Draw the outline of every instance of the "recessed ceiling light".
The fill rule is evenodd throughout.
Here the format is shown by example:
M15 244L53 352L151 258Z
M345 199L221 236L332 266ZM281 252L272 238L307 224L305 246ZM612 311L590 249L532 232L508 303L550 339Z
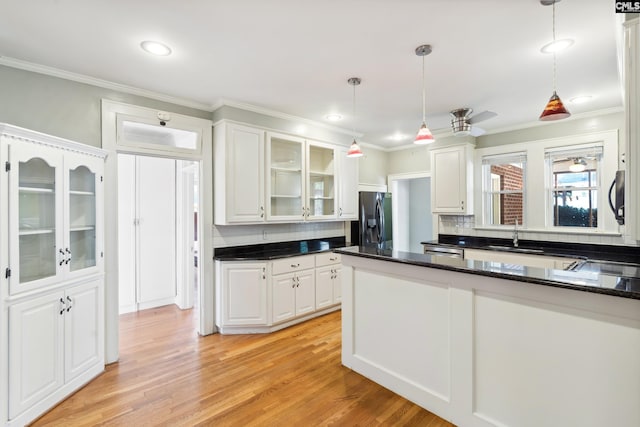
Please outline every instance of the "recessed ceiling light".
M552 53L560 51L565 49L571 46L575 42L571 39L562 39L560 40L556 40L546 44L540 49L542 53Z
M339 114L333 113L325 115L325 119L326 119L330 121L339 121L343 119L343 116Z
M593 97L589 95L584 95L582 96L578 96L570 99L570 102L575 104L579 104L584 103L591 101Z
M398 133L397 133L390 136L389 139L393 141L401 141L405 140L409 138L409 136L404 134Z
M154 41L143 41L140 45L143 50L151 54L159 56L167 56L171 54L171 49L166 45L162 43Z

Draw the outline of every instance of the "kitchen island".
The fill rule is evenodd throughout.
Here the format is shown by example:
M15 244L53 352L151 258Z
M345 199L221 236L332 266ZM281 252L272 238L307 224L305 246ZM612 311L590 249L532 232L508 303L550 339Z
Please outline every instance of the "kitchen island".
M596 272L579 272L510 265L419 254L352 247L334 251L342 255L343 273L343 333L342 364L460 426L640 426L640 293L633 280L622 289L616 279Z

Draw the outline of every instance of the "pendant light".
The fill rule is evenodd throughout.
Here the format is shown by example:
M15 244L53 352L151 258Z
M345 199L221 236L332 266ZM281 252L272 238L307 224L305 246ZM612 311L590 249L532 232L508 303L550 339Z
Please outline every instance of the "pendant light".
M553 50L553 93L539 118L542 121L551 121L558 120L570 117L571 113L566 109L556 91L556 52ZM550 4L552 5L552 19L553 43L556 43L555 22L555 5L559 0L540 0L541 4L546 6Z
M348 83L353 86L353 131L354 139L347 153L347 157L355 158L363 156L363 154L360 148L355 139L355 126L356 108L355 87L361 83L361 79L357 77L353 77L348 79Z
M423 117L422 123L414 141L415 144L427 144L432 143L436 140L426 124L426 107L425 84L425 56L430 54L432 51L431 45L421 45L415 49L416 56L422 56L422 97Z

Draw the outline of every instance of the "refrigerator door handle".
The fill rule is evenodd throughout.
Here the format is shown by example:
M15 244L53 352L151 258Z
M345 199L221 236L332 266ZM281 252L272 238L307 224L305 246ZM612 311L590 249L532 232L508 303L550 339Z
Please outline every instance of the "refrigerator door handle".
M384 217L382 213L382 208L381 203L379 199L377 199L376 202L375 214L377 223L378 224L377 231L377 241L379 245L382 244L382 231L384 227Z

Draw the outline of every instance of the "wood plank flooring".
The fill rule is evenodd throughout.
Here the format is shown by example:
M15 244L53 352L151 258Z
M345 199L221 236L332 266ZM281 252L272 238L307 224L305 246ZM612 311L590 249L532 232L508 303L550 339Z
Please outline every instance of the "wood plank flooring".
M196 333L192 310L182 311L173 305L121 316L120 331L121 348L119 362L107 366L106 372L36 421L34 426L277 426L406 426L449 427L453 425L341 365L341 328L339 311L268 335L213 335L200 338Z

